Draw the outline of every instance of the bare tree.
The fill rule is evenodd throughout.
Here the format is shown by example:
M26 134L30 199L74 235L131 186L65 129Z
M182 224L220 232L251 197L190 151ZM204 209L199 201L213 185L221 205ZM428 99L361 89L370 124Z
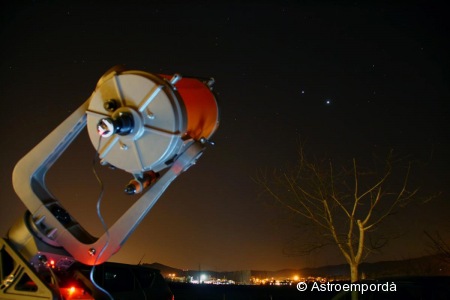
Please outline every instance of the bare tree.
M359 280L358 268L361 262L375 249L380 248L386 244L387 237L374 239L381 223L399 208L404 206L417 194L417 189L409 190L408 185L410 169L410 163L403 166L398 161L394 161L391 151L385 159L378 161L374 161L370 168L363 168L356 159L352 159L348 164L337 168L331 160L307 159L303 147L299 147L298 162L281 170L275 170L270 174L266 171L260 171L256 180L271 197L284 208L288 210L296 221L303 226L310 226L311 239L306 242L298 240L290 245L297 255L307 254L328 245L336 245L349 265L352 282Z
M430 241L430 246L429 246L432 252L444 262L448 264L450 264L450 245L438 231L437 230L434 234L428 233L430 232L425 231L425 235L427 236Z

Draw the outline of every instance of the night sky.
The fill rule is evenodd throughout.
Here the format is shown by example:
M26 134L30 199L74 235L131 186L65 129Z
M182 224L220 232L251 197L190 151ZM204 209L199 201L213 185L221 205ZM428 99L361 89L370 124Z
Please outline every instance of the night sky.
M197 164L179 177L169 188L124 246L111 260L129 263L158 262L179 268L220 270L297 268L343 263L336 247L304 257L289 257L283 254L284 245L299 231L292 229L269 198L260 195L262 189L253 180L259 169L280 169L296 160L297 142L303 140L307 149L318 157L342 158L365 157L372 153L383 155L392 148L398 155L413 160L412 181L425 193L441 193L440 197L427 204L413 204L389 219L382 230L399 229L402 235L388 244L381 254L370 256L369 261L411 258L428 254L424 229L448 234L450 203L450 128L449 25L444 7L432 1L402 1L387 5L364 4L354 1L339 6L332 1L149 1L144 2L126 1L89 3L85 1L17 1L2 1L1 32L0 93L3 110L0 120L1 145L0 232L4 235L15 220L22 216L25 208L12 189L11 176L14 164L89 97L101 75L114 65L123 64L127 68L167 74L179 73L186 76L213 77L221 114L220 127L212 139L217 145L208 148ZM85 131L48 174L48 185L61 202L86 229L98 237L103 231L94 209L100 189L92 172L92 163L95 152ZM97 166L106 189L101 210L108 224L112 224L135 199L124 194L123 189L131 175Z

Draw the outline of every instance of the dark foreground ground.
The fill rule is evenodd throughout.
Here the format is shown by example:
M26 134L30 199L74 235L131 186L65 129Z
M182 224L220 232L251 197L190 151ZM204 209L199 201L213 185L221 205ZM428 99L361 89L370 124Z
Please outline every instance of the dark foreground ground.
M173 282L168 284L175 296L175 300L279 300L302 299L330 299L336 294L333 292L301 292L297 290L295 285L291 286L261 286L239 285L218 285L196 284L174 283Z

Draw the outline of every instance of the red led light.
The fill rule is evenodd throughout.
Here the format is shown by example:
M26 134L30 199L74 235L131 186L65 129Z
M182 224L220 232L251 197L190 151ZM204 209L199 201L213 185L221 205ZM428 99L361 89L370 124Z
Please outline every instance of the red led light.
M82 288L74 286L69 286L71 287L60 288L60 291L63 296L64 294L64 299L69 300L75 299L79 300L83 299L84 300L95 300L89 293Z

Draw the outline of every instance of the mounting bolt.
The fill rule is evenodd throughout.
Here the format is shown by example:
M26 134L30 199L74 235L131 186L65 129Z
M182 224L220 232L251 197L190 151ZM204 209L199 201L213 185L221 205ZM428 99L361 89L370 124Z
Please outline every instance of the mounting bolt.
M200 143L203 144L208 144L212 146L216 145L215 144L215 142L209 140L204 137L201 137L199 140Z
M215 79L211 77L207 82L206 84L210 89L211 91L213 88L213 86L215 82Z
M96 253L96 249L94 248L90 248L88 251L88 252L90 256L94 256Z
M55 238L55 234L56 234L58 230L57 228L53 228L53 229L47 231L46 235L49 239L53 239Z
M114 99L111 99L107 101L104 104L105 111L106 110L112 112L114 112L119 106L118 101Z
M173 86L174 85L181 79L182 79L182 76L181 75L176 73L176 75L175 73L171 79L170 78L170 82Z
M120 149L123 150L128 150L128 145L124 144L126 143L119 142L120 144Z

